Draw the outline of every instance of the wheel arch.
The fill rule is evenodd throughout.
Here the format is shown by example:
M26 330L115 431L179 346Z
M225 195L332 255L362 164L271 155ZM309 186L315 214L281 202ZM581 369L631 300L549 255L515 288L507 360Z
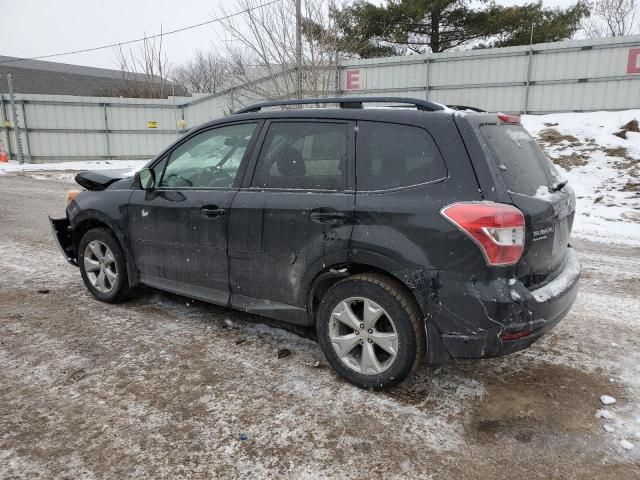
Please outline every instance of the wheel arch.
M332 266L317 275L310 286L307 301L307 307L310 325L315 325L317 308L323 296L330 288L341 280L357 274L368 273L374 273L380 275L393 282L398 289L407 293L424 322L424 327L427 334L427 362L431 365L439 365L451 358L441 341L441 332L433 320L434 312L433 300L437 301L438 294L437 290L438 276L427 275L423 269L409 269L392 271L373 264L352 262Z
M398 288L406 292L408 296L414 303L417 310L423 318L427 312L427 305L420 301L421 296L416 290L409 287L402 278L391 271L376 265L364 263L349 262L328 267L316 275L310 284L307 296L307 307L311 325L315 323L316 319L315 316L319 303L326 292L335 284L344 279L354 275L366 273L374 273L382 276L388 279L398 286Z
M124 254L126 262L128 282L130 287L137 285L137 270L125 235L121 228L107 216L98 212L85 212L80 216L75 218L72 230L73 249L77 260L79 254L78 247L83 236L89 231L96 228L104 228L113 234Z

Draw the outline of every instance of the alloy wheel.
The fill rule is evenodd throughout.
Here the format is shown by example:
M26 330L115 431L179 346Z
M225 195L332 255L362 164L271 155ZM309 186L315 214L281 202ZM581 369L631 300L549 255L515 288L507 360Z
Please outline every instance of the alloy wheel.
M335 352L339 358L346 366L359 373L369 375L377 375L388 369L395 361L398 351L398 335L393 320L381 306L372 300L362 297L350 297L338 303L332 312L329 322L329 334L331 343Z
M87 277L92 286L101 293L109 293L115 288L118 277L118 273L115 259L112 252L105 243L98 240L93 240L86 246L84 254L84 266Z

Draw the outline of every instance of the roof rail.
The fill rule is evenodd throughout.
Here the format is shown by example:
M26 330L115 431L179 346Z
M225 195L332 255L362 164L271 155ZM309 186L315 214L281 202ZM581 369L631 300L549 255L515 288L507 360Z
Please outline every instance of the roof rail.
M258 103L245 107L234 112L234 114L251 113L259 112L263 108L278 106L299 105L336 103L342 108L349 108L362 109L364 103L397 103L413 105L419 110L424 111L439 111L444 110L445 106L425 100L402 97L330 97L328 98L313 98L303 99L281 100Z
M471 106L459 105L447 105L447 107L454 110L465 111L465 110L470 111L481 113L487 111L480 108Z

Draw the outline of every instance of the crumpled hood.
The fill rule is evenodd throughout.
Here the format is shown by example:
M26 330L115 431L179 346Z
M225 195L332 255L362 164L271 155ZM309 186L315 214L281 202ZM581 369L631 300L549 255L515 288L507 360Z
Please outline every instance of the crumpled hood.
M131 169L113 169L111 170L83 171L77 174L75 178L76 183L88 190L95 191L105 190L108 186L117 181L131 176Z

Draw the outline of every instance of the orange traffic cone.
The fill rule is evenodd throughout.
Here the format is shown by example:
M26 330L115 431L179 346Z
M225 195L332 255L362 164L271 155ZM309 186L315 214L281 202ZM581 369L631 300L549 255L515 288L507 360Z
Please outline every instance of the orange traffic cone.
M8 162L8 155L5 150L4 146L2 142L0 142L0 163L7 162Z

